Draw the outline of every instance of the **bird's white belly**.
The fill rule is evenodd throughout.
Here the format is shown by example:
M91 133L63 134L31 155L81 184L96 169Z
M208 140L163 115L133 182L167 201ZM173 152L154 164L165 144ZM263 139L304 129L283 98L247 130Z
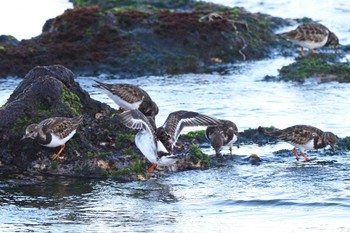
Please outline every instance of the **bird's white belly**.
M234 135L231 141L226 144L231 145L236 142L238 138L236 137L238 136Z
M158 165L161 166L170 166L174 164L178 159L176 157L172 156L165 156L161 157L158 161Z
M135 137L135 143L136 145L142 153L151 163L156 164L158 163L157 148L152 134L146 133L146 131L141 131L137 133Z
M308 41L304 41L290 40L296 44L300 45L299 46L311 49L319 48L325 45L327 42L328 37L325 37L322 41L318 42Z
M134 109L138 109L143 100L137 101L139 102L130 103L122 99L118 96L113 94L107 90L103 89L104 92L118 105L122 108L125 109L130 110Z
M63 145L70 139L71 139L76 132L76 130L73 131L66 137L62 139L61 139L55 135L51 133L52 139L50 143L46 145L42 145L48 147L57 147Z
M309 141L304 145L297 144L290 142L290 144L291 144L295 147L300 149L303 152L314 149L314 141L313 139Z

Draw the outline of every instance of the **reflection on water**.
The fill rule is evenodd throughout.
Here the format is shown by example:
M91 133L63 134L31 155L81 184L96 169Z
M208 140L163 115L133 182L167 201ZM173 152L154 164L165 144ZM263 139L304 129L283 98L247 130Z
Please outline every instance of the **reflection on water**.
M224 166L204 171L191 171L164 175L158 179L142 182L118 183L111 180L98 180L45 177L31 183L17 185L13 179L1 179L0 201L1 205L0 220L0 228L2 232L25 231L61 232L63 230L69 232L150 232L209 232L226 231L234 229L240 232L256 229L268 229L272 232L287 232L311 230L315 232L346 232L350 230L348 215L350 208L350 186L348 172L349 162L342 156L333 156L336 163L329 165L321 165L315 162L307 163L287 162L269 154L264 162L259 166L229 162ZM287 227L284 231L279 228L280 224Z

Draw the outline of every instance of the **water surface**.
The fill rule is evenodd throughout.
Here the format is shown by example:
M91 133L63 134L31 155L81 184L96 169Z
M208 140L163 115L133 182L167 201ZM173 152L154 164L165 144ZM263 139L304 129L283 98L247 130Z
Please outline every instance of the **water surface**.
M349 212L350 208L350 196L349 153L327 153L321 156L315 151L310 152L309 157L318 159L308 163L295 161L292 153L274 153L283 149L292 150L292 145L282 142L277 144L260 147L256 145L246 145L234 149L234 155L227 157L225 162L209 170L168 173L158 178L142 182L120 183L110 180L99 180L41 177L33 179L0 177L0 232L183 232L294 232L350 232ZM349 136L349 100L345 97L350 95L349 84L329 83L320 83L314 78L302 84L287 82L265 82L261 81L265 75L276 75L282 66L293 62L293 58L276 57L272 59L234 64L223 74L187 74L175 76L157 76L118 80L118 82L137 84L146 90L157 103L160 109L156 124L161 125L170 112L181 109L197 111L220 118L229 119L236 123L240 131L261 125L282 128L296 124L309 124L334 133L341 137ZM309 6L313 1L304 1L303 8L299 8L298 1L279 1L268 2L250 1L245 5L253 11L272 12L278 16L283 16L284 9L289 6L288 14L292 17L299 17L300 12L317 14L312 9L320 9L316 19L326 22L332 22L340 37L347 41L349 29L347 25L349 3L342 1L333 2L325 1ZM113 83L117 77L102 75L100 77L77 77L77 81L90 93L91 97L117 107L108 97L92 86L94 78ZM21 79L17 78L0 79L0 105L4 104ZM246 158L253 153L258 154L263 160L259 166L251 165ZM214 153L210 147L204 147L203 152L210 154ZM233 4L246 2L228 1ZM223 153L228 153L228 148L224 148ZM333 14L334 18L329 18L329 14Z

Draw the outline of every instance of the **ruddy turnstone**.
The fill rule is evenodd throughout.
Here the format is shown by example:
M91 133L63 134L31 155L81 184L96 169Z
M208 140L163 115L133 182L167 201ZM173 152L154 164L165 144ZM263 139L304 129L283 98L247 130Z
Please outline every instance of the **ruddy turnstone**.
M300 25L295 29L291 31L283 33L276 35L278 36L291 41L301 47L301 53L303 57L305 54L303 47L309 48L311 53L315 53L314 49L319 48L324 46L328 46L332 45L336 51L336 48L339 43L337 36L326 27L324 25L317 23L306 23L301 25Z
M55 147L61 146L60 150L53 156L53 160L57 159L65 148L65 143L72 138L76 131L76 130L81 123L84 117L80 116L72 118L58 117L54 117L46 119L42 121L38 124L31 124L26 128L26 132L22 139L29 138L37 140L42 146L54 148Z
M162 166L169 166L173 164L177 161L177 156L173 155L173 148L175 145L182 129L187 126L201 126L216 125L223 124L219 120L196 112L184 111L183 110L170 113L162 127L155 129L146 116L136 109L124 112L118 115L120 120L126 127L139 130L135 137L135 143L142 153L153 165L148 170L148 172L152 172L157 165Z
M157 115L159 110L157 105L151 98L148 93L139 87L135 85L129 84L107 84L94 80L98 84L94 86L101 88L119 107L120 105L121 110L126 110L139 109L145 116L149 116L154 117Z
M223 124L220 126L211 126L207 127L206 132L206 136L208 140L209 140L217 155L221 154L220 153L221 148L225 145L229 145L230 154L232 155L232 144L236 142L238 138L238 129L236 125L236 124L231 121L227 120L220 120Z
M331 132L325 132L315 127L307 125L296 125L281 130L267 131L263 128L259 126L258 130L266 135L274 137L287 142L294 146L293 150L294 156L295 154L297 160L299 160L299 156L296 151L296 147L300 150L302 155L306 161L310 160L304 152L309 150L316 149L324 148L328 145L330 145L334 153L335 150L335 145L338 138Z

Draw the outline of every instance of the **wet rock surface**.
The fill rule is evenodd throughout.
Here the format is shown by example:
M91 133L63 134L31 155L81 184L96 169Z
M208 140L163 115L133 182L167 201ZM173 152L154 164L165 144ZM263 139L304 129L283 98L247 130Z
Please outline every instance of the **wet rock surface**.
M193 72L203 72L219 69L222 65L238 61L265 58L270 56L270 50L278 43L272 30L289 23L282 19L258 13L254 14L249 12L242 8L230 8L214 4L189 1L176 6L161 5L148 11L132 7L125 9L120 5L121 9L116 6L106 7L76 7L53 19L48 20L44 26L42 34L34 38L14 43L16 40L7 40L5 44L0 43L0 76L12 75L17 76L23 76L36 65L44 65L61 64L78 74L112 73L127 76L137 76L151 74L171 74ZM170 10L165 7L175 7L175 10Z

